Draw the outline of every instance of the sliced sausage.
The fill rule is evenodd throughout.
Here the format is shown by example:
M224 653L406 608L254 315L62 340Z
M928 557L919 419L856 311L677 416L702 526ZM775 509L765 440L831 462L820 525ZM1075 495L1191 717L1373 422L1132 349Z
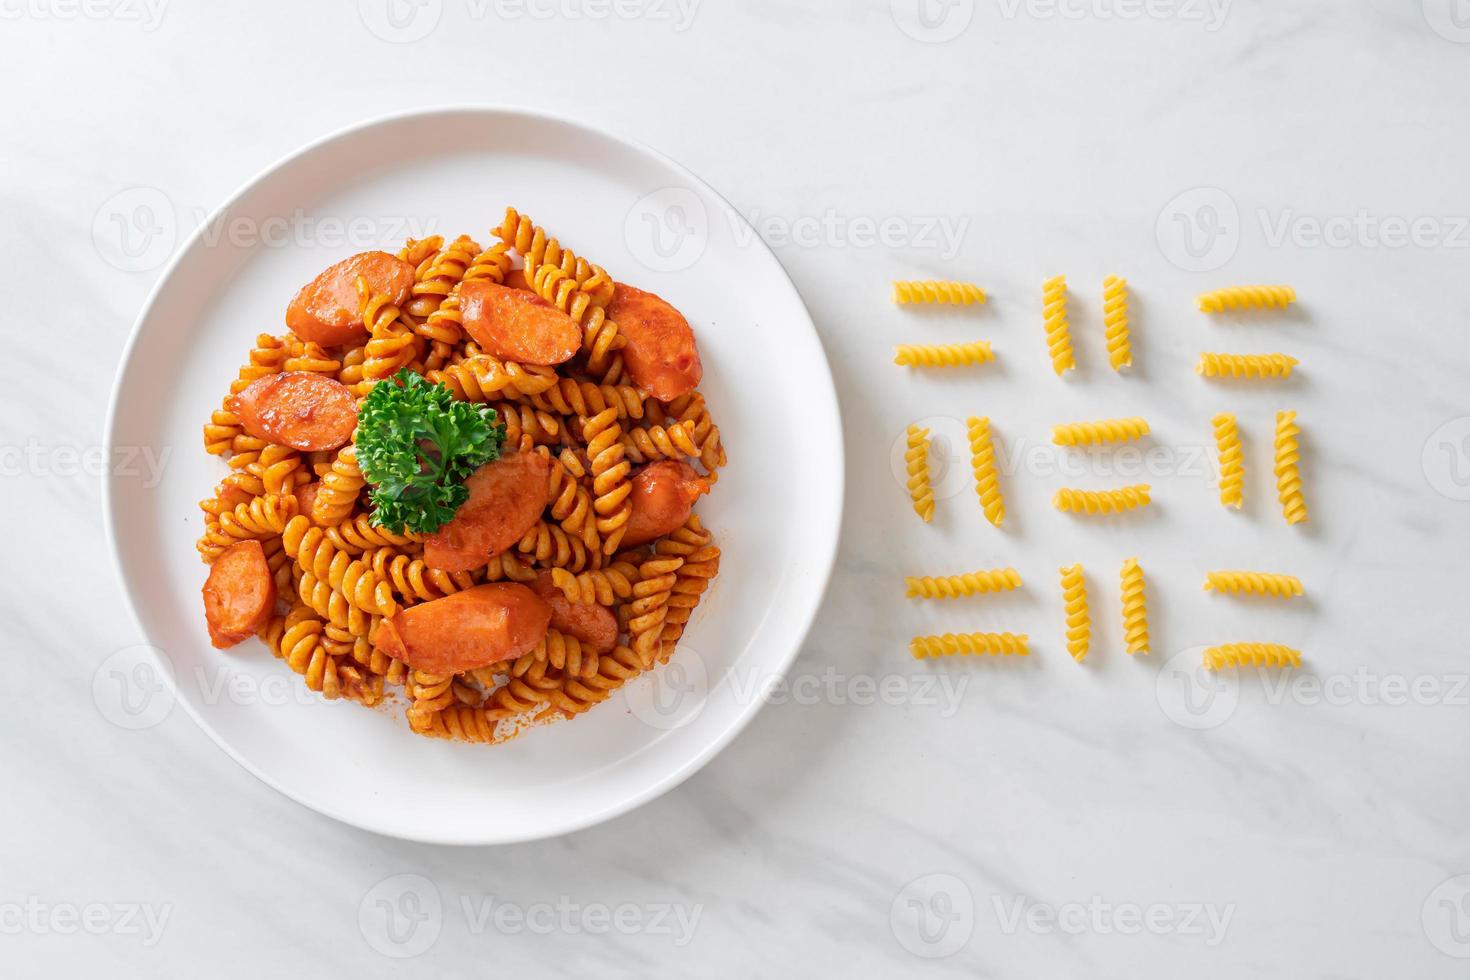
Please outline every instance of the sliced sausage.
M627 344L622 351L625 365L635 384L659 400L669 401L691 392L702 378L702 367L692 329L683 314L657 295L617 282L612 300L605 311L616 323Z
M550 571L539 574L534 584L535 590L551 607L550 626L558 631L575 637L600 654L610 653L617 645L619 629L616 617L607 607L592 603L573 603L567 600L561 590L554 586Z
M709 490L708 482L688 462L667 460L650 464L633 476L630 498L632 510L622 542L627 547L646 543L671 532L683 525L688 518L698 497Z
M322 451L336 449L349 441L357 423L356 400L349 389L336 380L311 372L284 372L259 378L234 396L232 407L246 432L269 442L288 446L303 451Z
M325 347L359 343L366 339L367 333L360 315L356 280L360 275L374 291L385 295L396 305L402 305L408 298L415 280L415 270L412 265L386 252L370 251L354 255L329 267L299 291L287 308L286 325L302 340L315 342Z
M403 609L379 624L374 643L377 649L415 669L439 674L460 673L519 656L535 647L545 636L552 614L550 605L523 584L502 582L477 586L457 593Z
M460 284L458 290L463 328L488 354L503 359L531 365L556 365L570 359L581 347L582 330L571 317L533 293L483 280L471 280Z
M467 479L468 498L451 519L425 541L424 560L429 567L451 572L466 571L479 567L516 544L537 521L548 503L551 466L545 454L532 452L515 452L484 465Z
M277 589L260 541L244 540L227 547L214 562L202 590L206 621L212 645L220 649L231 647L252 635L268 621L275 608Z

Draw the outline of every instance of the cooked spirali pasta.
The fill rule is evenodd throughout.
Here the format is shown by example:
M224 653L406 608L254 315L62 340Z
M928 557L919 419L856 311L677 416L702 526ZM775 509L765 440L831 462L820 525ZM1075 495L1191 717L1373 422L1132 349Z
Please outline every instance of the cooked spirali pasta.
M314 499L310 516L313 523L323 527L334 526L347 519L356 507L357 497L366 484L357 463L355 446L350 444L341 449L333 459L329 471L324 474Z
M1071 488L1060 488L1053 497L1053 506L1060 511L1093 515L1119 513L1147 506L1151 500L1151 488L1147 483L1113 490L1095 491Z
M914 659L927 659L959 655L1009 656L1029 656L1029 637L1025 634L1015 634L1008 632L974 632L970 633L917 636L910 641L910 651Z
M905 344L896 346L894 363L900 366L913 367L953 367L984 364L994 360L994 353L989 341L976 341L967 343L944 345L923 345Z
M1115 372L1132 365L1131 339L1129 330L1128 289L1126 280L1110 275L1105 278L1103 285L1103 307L1106 343L1110 365Z
M1300 454L1299 441L1300 428L1296 423L1296 413L1292 411L1277 412L1274 445L1274 471L1276 478L1279 498L1287 525L1293 525L1306 522L1309 517L1303 493L1299 465Z
M1147 618L1144 574L1137 558L1130 558L1124 561L1120 574L1120 592L1126 649L1128 653L1147 655L1150 651Z
M1012 567L992 570L983 570L959 575L938 577L905 577L906 596L910 598L944 599L1019 589L1023 583L1019 572Z
M1248 308L1283 309L1295 302L1297 297L1293 287L1286 285L1249 285L1222 288L1201 294L1198 298L1198 306L1201 312L1215 313Z
M661 459L699 458L700 447L693 437L694 422L682 422L666 426L631 427L624 431L623 442L628 458L637 464Z
M611 564L604 568L574 574L563 568L552 568L552 581L560 589L568 601L581 604L597 604L610 606L620 600L626 600L632 597L634 587L640 579L639 568L631 563L619 561Z
M1284 379L1290 377L1298 361L1291 356L1279 353L1263 354L1238 354L1205 352L1201 354L1196 372L1205 377L1224 377L1248 379Z
M1060 568L1060 575L1066 621L1066 645L1069 655L1078 663L1084 662L1089 649L1091 631L1085 580L1081 564Z
M973 283L947 280L926 280L922 281L894 281L893 286L893 301L897 304L949 304L968 305L985 303L987 298L983 289Z
M1070 336L1067 309L1067 287L1064 275L1047 279L1043 285L1043 319L1048 351L1055 374L1059 376L1076 367L1075 358Z
M1053 443L1063 446L1074 446L1138 440L1150 432L1148 422L1139 416L1095 421L1061 424L1053 426Z
M1298 597L1304 594L1303 584L1298 577L1284 574L1234 570L1208 571L1204 585L1204 590L1235 594L1247 594L1280 598Z
M971 417L967 421L967 433L970 446L976 489L985 518L995 527L1000 527L1004 521L1005 507L999 484L993 441L989 418Z
M1243 666L1300 667L1301 655L1299 651L1284 645L1268 643L1248 642L1222 645L1208 648L1204 653L1204 665L1214 671Z
M1235 415L1227 413L1220 413L1211 418L1216 443L1219 471L1219 498L1222 506L1238 508L1243 507L1244 478L1243 455Z

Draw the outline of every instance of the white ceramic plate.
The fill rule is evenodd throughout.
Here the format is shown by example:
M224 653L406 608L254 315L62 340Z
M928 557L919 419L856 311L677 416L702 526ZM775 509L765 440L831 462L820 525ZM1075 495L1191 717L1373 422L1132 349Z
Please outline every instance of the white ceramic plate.
M648 148L567 120L502 108L445 108L388 117L329 136L264 171L194 234L163 274L134 327L116 382L108 427L110 452L169 452L158 486L120 467L105 487L107 525L118 569L141 629L153 644L183 706L222 748L260 779L315 810L362 828L414 840L460 844L513 842L565 833L616 816L680 783L737 735L790 665L820 603L835 553L843 495L842 434L830 372L807 311L778 261L729 205L695 176ZM227 471L221 460L203 453L200 432L259 331L282 333L284 308L298 287L331 262L369 247L396 250L408 233L470 234L484 244L510 204L619 277L669 298L694 324L705 369L703 385L731 460L699 510L724 551L722 569L671 664L575 721L541 727L506 745L474 746L421 738L408 731L400 703L379 711L317 699L256 640L221 653L207 643L199 592L205 573L193 547L203 523L197 504Z

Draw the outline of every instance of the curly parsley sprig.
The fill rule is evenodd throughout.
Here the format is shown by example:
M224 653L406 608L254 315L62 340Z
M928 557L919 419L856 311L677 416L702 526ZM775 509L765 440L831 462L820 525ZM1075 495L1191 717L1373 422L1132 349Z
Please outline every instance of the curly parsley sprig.
M406 369L374 386L360 407L356 441L358 466L371 487L372 523L397 534L409 531L431 533L450 520L469 495L463 482L480 466L499 457L505 429L493 407L455 400L448 386L431 383Z

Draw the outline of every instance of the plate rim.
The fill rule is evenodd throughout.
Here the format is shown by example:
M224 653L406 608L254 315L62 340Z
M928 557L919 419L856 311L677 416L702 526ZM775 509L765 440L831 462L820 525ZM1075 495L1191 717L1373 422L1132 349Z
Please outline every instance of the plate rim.
M835 436L830 445L836 472L827 484L826 521L817 528L824 557L812 567L819 580L815 601L797 619L788 650L778 660L771 680L785 679L805 643L829 589L839 547L846 492L845 440L841 412L831 363L806 303L785 265L749 222L722 194L680 162L644 142L566 114L506 103L447 103L397 110L344 125L312 140L270 162L242 183L202 220L172 254L145 297L122 348L107 405L102 441L108 459L114 456L123 383L131 367L144 324L183 259L194 251L198 241L236 202L281 169L331 143L367 130L419 117L467 113L510 116L565 125L640 151L678 175L681 179L725 206L755 243L770 258L804 314L803 326L814 342L825 371L805 386L808 396L829 419ZM754 697L728 724L685 762L614 803L548 827L545 832L476 836L404 832L301 798L256 765L242 757L179 691L174 672L163 663L144 625L134 587L126 573L116 528L115 475L109 470L102 482L103 524L114 574L120 585L128 612L175 701L222 752L262 783L298 805L349 826L394 839L449 846L483 846L531 842L567 835L615 819L671 791L704 767L748 726L765 705L765 697Z

